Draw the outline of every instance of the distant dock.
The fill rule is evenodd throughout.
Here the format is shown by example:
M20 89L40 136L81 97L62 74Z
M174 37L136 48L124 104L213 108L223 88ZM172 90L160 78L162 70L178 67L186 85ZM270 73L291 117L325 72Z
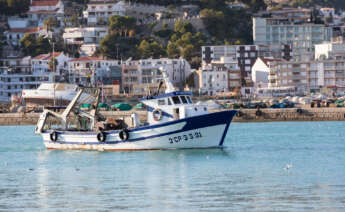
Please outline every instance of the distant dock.
M332 107L328 108L295 108L273 109L237 109L239 111L233 121L234 122L261 122L284 121L345 121L345 108L336 108ZM39 117L40 113L0 113L0 125L35 125ZM124 119L125 121L130 123L130 114L134 113L130 111L103 111L100 113L106 117L112 117L118 119ZM146 117L146 111L134 111L138 113L141 121L145 121ZM210 112L216 112L216 110Z

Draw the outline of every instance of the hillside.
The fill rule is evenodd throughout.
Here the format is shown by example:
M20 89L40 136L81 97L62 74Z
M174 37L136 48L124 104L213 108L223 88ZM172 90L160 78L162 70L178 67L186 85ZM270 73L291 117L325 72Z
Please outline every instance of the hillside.
M306 8L319 6L324 7L332 7L338 9L345 9L345 1L343 0L291 0L272 0L272 2L277 4L281 6L286 5L284 6L301 7L306 7ZM266 2L269 6L271 1L271 0L266 0Z

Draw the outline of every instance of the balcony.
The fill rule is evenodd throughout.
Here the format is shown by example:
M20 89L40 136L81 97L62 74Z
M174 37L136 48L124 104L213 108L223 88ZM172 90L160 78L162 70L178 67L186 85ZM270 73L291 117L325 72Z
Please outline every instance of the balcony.
M335 76L337 78L344 78L345 77L344 73L336 73Z
M325 73L324 78L335 78L335 75L333 74L326 74Z
M277 78L277 76L275 75L268 75L268 80L276 80Z
M292 75L291 78L293 80L299 80L303 79L303 76L299 75Z
M324 69L327 70L335 70L337 68L334 66L325 66Z

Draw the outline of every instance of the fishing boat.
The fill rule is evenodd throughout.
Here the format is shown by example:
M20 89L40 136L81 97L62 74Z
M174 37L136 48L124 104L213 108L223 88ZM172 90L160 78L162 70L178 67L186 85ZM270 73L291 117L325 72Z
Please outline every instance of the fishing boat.
M142 99L141 102L147 106L147 118L145 122L141 122L137 113L131 114L127 122L122 119L106 118L101 115L97 109L101 92L99 88L92 92L90 88L81 88L65 110L60 113L46 109L41 114L34 132L40 134L47 149L70 150L124 151L139 150L153 150L172 149L195 148L209 148L222 147L229 127L232 120L237 111L231 110L209 113L207 107L193 103L190 92L182 91L177 91L169 80L166 73L162 70L166 88L164 93L159 93L164 81L161 82L157 92ZM78 107L78 100L84 92L89 92L95 98L89 111L80 110Z

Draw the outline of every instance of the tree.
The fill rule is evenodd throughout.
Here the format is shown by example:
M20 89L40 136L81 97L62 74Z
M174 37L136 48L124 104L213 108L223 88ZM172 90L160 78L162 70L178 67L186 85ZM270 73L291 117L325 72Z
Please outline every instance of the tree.
M124 16L114 15L109 18L109 28L112 32L121 36L127 37L128 33L133 30L134 32L136 25L136 20L134 17L128 16Z
M154 58L158 58L164 55L165 53L161 45L160 45L155 41L150 42L145 40L143 40L140 44L138 48L138 52L139 51L142 58L150 58L150 57Z
M52 48L48 39L48 38L43 37L45 36L41 36L37 38L37 42L36 51L35 50L36 54L37 55L46 53L51 52Z
M56 67L58 66L58 62L57 59L52 57L50 61L49 62L48 67L49 65L48 69L49 67L50 72L54 72L55 71L56 73Z
M36 55L35 50L37 45L35 36L32 34L28 34L28 33L24 35L20 42L22 49L25 55L32 55L30 56Z
M73 14L68 20L73 27L77 27L79 25L79 21L78 16L77 14Z
M173 42L170 42L167 47L167 54L169 58L179 58L180 56L180 50L177 44Z
M185 80L185 84L190 88L194 88L196 87L195 82L195 74L197 73L193 72L187 76Z
M59 23L56 17L50 17L46 19L45 18L44 25L45 29L48 31L53 31L51 30L55 27L58 27L59 25Z
M22 49L25 54L25 55L36 56L40 54L47 53L51 51L51 46L48 39L41 36L40 37L36 39L35 35L33 34L25 34L21 41L20 41Z
M135 38L123 38L116 34L109 34L103 38L100 42L100 47L99 52L104 56L115 59L119 59L126 58L130 57L137 58L138 54L137 50L136 45L138 45L138 40Z
M189 61L190 61L193 55L194 51L194 46L191 44L189 44L183 48L182 53L183 58L184 58Z
M194 30L193 25L189 22L184 22L180 20L182 19L178 19L175 23L174 28L174 32L176 33L183 34L187 32L192 32L190 33L194 32Z
M0 0L0 14L9 15L15 15L24 13L29 10L30 0Z
M224 8L228 5L226 5L224 0L200 0L201 6L203 8L220 9Z

